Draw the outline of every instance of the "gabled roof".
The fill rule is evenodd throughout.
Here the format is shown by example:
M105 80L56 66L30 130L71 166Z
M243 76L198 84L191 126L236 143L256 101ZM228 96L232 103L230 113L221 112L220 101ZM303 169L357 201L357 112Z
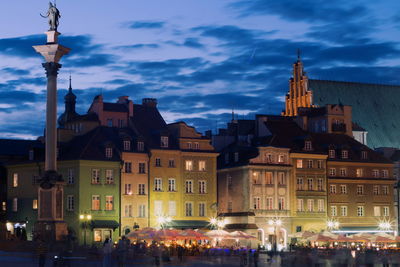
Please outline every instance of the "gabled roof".
M4 139L0 139L0 155L9 156L27 156L29 152L30 149L41 148L43 148L43 143L37 140L26 140Z
M367 143L371 148L382 147L393 147L400 148L400 116L397 114L400 114L400 86L375 84L370 84L309 79L309 88L313 93L313 104L321 106L328 104L340 104L352 106L352 120L363 127L368 131L367 139Z

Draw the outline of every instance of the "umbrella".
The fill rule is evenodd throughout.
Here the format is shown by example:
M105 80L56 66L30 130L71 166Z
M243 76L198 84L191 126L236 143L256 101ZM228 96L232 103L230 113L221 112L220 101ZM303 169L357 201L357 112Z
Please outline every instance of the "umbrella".
M222 230L212 230L204 234L207 236L211 238L229 238L231 237L229 233L229 232Z
M308 238L308 241L314 241L323 242L327 242L332 241L332 238L329 237L322 234L315 234L315 235Z
M231 232L230 235L232 238L239 239L255 239L257 238L253 236L241 231L233 231L235 232Z
M179 239L183 238L184 239L198 239L196 240L204 239L208 239L209 237L204 234L197 231L192 230L190 229L186 229L188 230L181 231L178 233L177 238Z

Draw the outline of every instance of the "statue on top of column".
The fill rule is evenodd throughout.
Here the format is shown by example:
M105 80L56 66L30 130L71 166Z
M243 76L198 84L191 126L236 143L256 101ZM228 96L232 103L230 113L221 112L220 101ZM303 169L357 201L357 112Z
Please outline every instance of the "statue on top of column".
M42 16L44 15L40 14L43 18L48 18L48 22L50 27L49 31L57 31L57 30L59 23L59 19L61 16L59 11L56 6L56 4L53 5L50 1L49 3L49 8L47 12L46 16Z

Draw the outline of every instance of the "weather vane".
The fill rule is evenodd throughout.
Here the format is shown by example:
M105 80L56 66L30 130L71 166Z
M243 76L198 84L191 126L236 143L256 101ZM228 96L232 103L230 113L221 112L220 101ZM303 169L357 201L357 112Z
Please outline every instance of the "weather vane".
M56 6L56 0L54 0L54 4L50 2L49 3L49 8L47 12L46 16L39 14L44 18L48 18L48 23L50 27L49 31L57 31L57 30L59 23L59 19L61 16L59 11Z

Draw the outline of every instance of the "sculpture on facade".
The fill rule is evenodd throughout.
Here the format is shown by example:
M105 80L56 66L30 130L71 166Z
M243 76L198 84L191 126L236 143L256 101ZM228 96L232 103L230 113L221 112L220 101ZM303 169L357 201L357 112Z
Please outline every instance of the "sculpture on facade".
M50 27L49 31L57 31L57 30L59 23L59 18L61 17L60 13L55 4L53 5L50 1L49 4L49 8L47 12L46 16L42 16L44 15L40 14L43 18L48 18L48 22Z

